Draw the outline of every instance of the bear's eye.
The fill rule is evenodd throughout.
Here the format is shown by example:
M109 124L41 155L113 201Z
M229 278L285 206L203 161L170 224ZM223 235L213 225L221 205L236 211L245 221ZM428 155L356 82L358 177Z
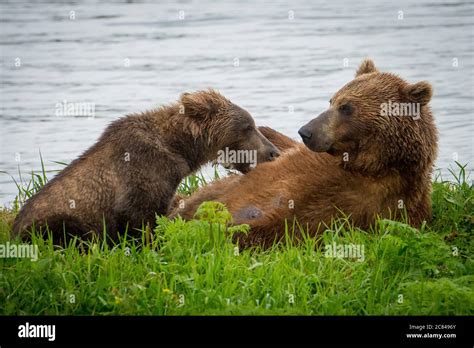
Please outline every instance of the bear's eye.
M346 115L350 115L352 112L352 106L350 104L346 103L347 104L344 104L339 107L339 111L344 114Z
M243 129L244 132L247 133L251 132L253 130L253 126L251 125L247 125L249 126L245 126Z

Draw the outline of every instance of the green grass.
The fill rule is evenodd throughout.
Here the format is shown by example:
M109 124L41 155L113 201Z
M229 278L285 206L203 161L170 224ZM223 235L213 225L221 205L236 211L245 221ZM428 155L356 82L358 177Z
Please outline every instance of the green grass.
M433 221L419 230L399 222L380 220L370 232L354 228L344 219L337 220L317 239L308 238L301 244L283 243L268 250L238 250L229 237L234 231L246 231L246 225L225 229L230 216L223 206L213 203L202 205L196 220L187 222L177 219L172 221L160 216L152 241L144 237L140 240L124 240L114 246L96 242L84 249L73 242L66 248L53 247L51 240L34 239L41 253L36 263L26 259L4 258L0 260L0 315L108 315L112 314L173 315L374 315L449 315L474 314L474 188L466 176L465 167L459 166L454 183L437 179L433 184ZM361 244L365 251L363 260L326 257L325 245ZM18 203L35 193L46 180L44 166L41 173L32 175L32 182L18 184L19 190ZM0 244L10 240L9 233L16 210L0 209ZM179 194L188 195L207 181L201 176L193 176L185 180L180 187Z

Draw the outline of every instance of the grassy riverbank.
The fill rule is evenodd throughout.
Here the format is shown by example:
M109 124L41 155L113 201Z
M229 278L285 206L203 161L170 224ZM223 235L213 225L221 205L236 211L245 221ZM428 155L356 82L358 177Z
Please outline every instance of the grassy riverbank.
M74 245L62 249L54 248L50 240L35 239L39 252L38 260L11 258L0 258L0 315L132 314L175 315L297 315L355 315L382 314L407 315L474 314L474 187L460 166L455 182L434 181L433 186L433 221L418 231L402 223L381 219L372 231L362 231L352 227L344 220L336 221L317 240L308 239L301 245L282 244L266 251L254 250L239 250L223 234L228 217L224 210L214 210L211 204L199 219L188 222L159 218L152 242L145 235L141 241L125 241L113 247L103 243L90 244L85 250ZM12 243L9 236L12 221L16 213L15 208L0 210L0 244ZM353 258L327 257L327 245L357 245L363 253ZM19 201L32 194L47 180L43 170L29 185L19 184ZM181 187L181 193L189 193L205 182L199 177L191 177Z

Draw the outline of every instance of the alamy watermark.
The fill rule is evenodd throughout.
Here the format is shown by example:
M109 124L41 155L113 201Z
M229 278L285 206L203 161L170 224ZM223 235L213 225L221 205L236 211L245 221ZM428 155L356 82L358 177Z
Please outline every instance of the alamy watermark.
M55 113L57 117L70 116L79 116L91 118L95 118L95 103L83 102L68 102L67 100L63 100L62 102L56 103L55 107L56 109Z
M8 241L4 244L0 244L0 258L28 258L32 261L37 261L39 252L38 251L38 245L24 244L12 244Z
M19 325L18 330L18 338L46 338L50 341L55 341L55 324L45 325L31 324L27 321L24 325Z
M365 248L363 244L338 244L334 242L325 246L324 256L329 258L352 259L356 259L359 261L365 261Z
M225 166L232 164L250 164L250 167L254 168L257 164L257 150L232 150L226 147L224 150L220 150L217 152L218 158L217 156L216 162Z
M405 103L393 102L389 100L388 103L381 103L380 115L383 116L407 117L411 117L415 120L420 119L421 113L420 109L421 109L420 103Z

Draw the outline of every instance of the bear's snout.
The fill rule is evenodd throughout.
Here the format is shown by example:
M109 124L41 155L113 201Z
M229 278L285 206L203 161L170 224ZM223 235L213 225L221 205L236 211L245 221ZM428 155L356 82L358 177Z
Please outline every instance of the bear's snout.
M305 127L307 126L304 126L299 129L298 133L301 137L303 141L305 144L310 140L312 136L312 132Z
M257 130L258 137L260 144L258 152L258 162L263 162L276 160L275 159L280 156L280 151L276 148L274 144L269 141L261 132Z
M273 146L273 148L269 150L268 159L270 161L275 159L280 156L280 152L275 148Z
M280 152L279 151L273 144L269 142L270 143L266 145L262 154L261 158L259 158L258 162L263 162L272 161L276 159L276 158L280 156Z
M305 145L311 150L315 152L326 152L330 150L335 140L332 132L329 125L329 119L334 116L331 111L326 111L300 128L298 132L302 139Z

